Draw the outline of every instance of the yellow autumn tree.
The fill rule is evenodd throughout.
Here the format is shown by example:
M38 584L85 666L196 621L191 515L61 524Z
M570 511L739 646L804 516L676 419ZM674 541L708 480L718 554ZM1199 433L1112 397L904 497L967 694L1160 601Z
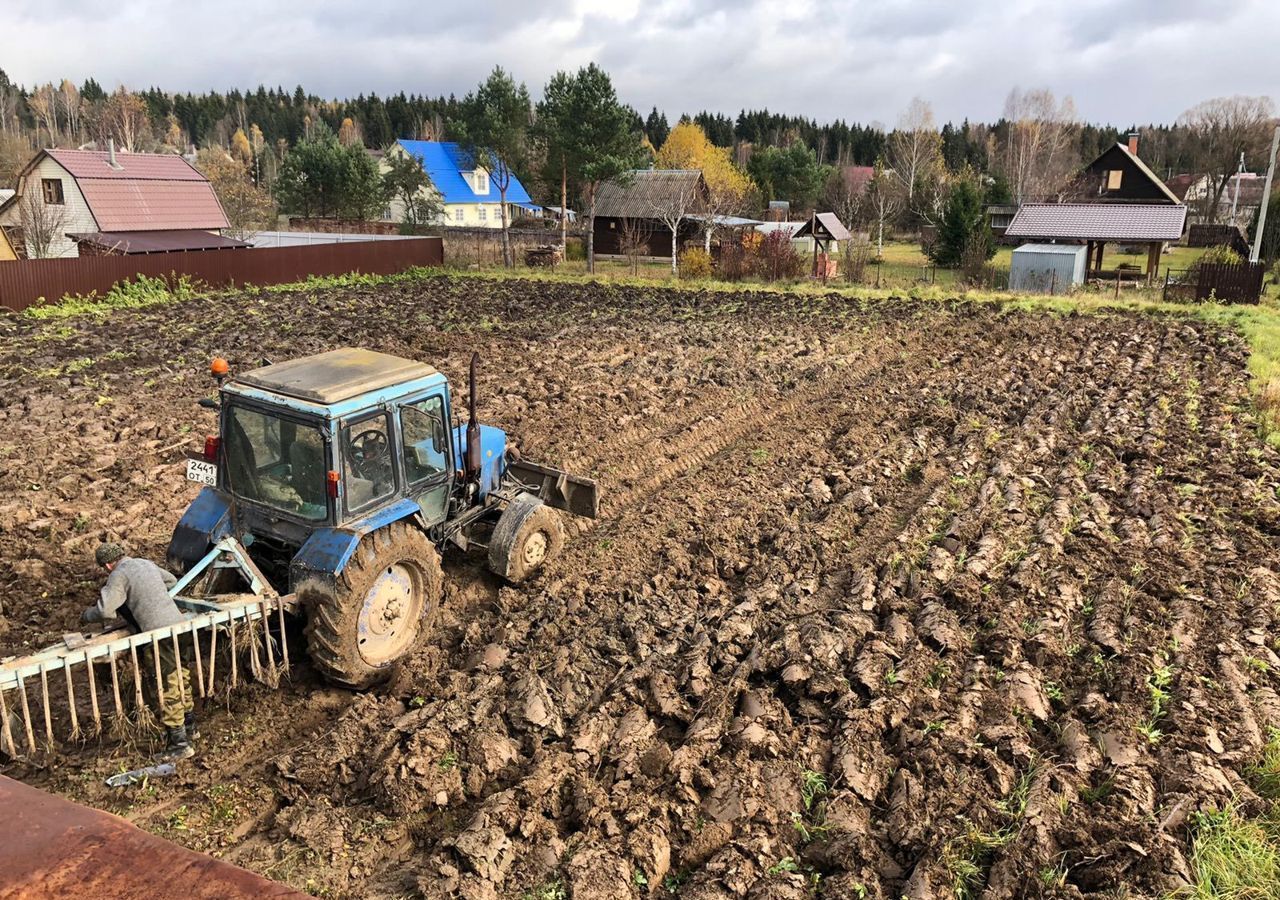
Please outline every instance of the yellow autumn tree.
M338 136L339 143L345 146L351 146L361 142L359 130L352 118L346 117L342 121L339 129Z
M755 187L749 176L735 165L730 156L730 148L717 147L708 138L700 125L685 121L675 126L656 154L655 167L665 169L700 169L708 189L707 216L704 229L704 246L709 252L711 239L718 218L743 211Z
M253 158L253 152L248 137L242 128L237 128L231 139L231 156L247 169L251 166Z
M730 156L730 148L717 147L709 140L700 126L691 122L682 122L674 127L657 153L655 163L658 168L671 169L700 169L710 190L745 196L751 191L752 183L748 175L732 163Z

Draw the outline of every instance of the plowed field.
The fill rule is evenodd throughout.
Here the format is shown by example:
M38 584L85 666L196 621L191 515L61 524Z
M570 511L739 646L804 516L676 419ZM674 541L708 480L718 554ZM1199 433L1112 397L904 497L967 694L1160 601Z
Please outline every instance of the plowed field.
M565 466L602 482L602 519L571 528L567 552L529 585L504 587L476 559L452 558L442 622L387 690L357 696L327 687L301 666L278 692L253 686L206 713L200 756L173 778L113 793L100 778L139 758L125 746L94 743L43 767L10 764L7 773L120 813L155 832L322 895L337 897L908 897L1157 896L1186 884L1192 815L1237 795L1246 810L1255 799L1244 778L1280 716L1275 638L1280 599L1276 454L1255 436L1240 338L1186 320L1009 312L999 307L444 278L376 287L215 298L67 323L0 319L0 653L41 644L72 628L97 587L91 547L108 534L158 559L193 488L182 479L183 453L201 444L212 417L195 406L210 355L228 355L235 370L352 343L430 361L462 386L470 351L482 353L480 415L511 432L527 457Z

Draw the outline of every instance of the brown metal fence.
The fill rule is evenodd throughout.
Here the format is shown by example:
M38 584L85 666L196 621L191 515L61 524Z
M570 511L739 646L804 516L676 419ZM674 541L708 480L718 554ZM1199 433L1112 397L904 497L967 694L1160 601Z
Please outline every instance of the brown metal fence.
M1204 263L1181 272L1167 272L1162 297L1167 301L1190 301L1203 302L1211 299L1217 302L1255 304L1259 302L1264 284L1265 266L1260 263L1224 264Z
M393 274L415 266L439 266L443 264L443 242L437 236L351 243L127 256L29 260L0 262L0 306L19 311L45 300L55 301L65 296L107 292L114 284L140 276L157 277L189 276L193 280L214 287L242 284L265 285L287 283L312 277L351 274Z

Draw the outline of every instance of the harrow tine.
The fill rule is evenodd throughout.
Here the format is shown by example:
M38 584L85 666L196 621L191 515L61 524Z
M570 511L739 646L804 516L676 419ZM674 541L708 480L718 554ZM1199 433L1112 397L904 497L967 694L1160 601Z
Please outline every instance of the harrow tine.
M258 641L253 625L253 618L247 606L245 612L245 624L251 652L250 662L251 674L259 682L263 681L262 668L259 660Z
M159 652L159 641L152 641L151 645L152 649L152 658L158 703L159 707L163 709L166 704L164 683Z
M193 692L193 696L199 696L202 700L205 696L203 666L201 649L197 631L197 627L194 622L190 633L192 638L195 660L195 670L196 674Z
M13 735L7 703L5 699L5 691L0 690L0 748L11 757L16 758L18 754Z
M24 679L19 679L18 686L22 703L23 722L25 730L25 736L29 754L36 754L36 746L34 733Z
M71 724L71 730L69 741L77 741L82 737L79 723L71 664L69 660L63 667L65 678Z
M263 638L265 646L265 654L267 666L266 673L266 683L272 687L278 686L279 676L276 668L272 637L270 633L270 615L267 600L261 599L258 605L263 628Z
M91 709L95 736L101 735L102 731L102 725L96 688L96 679L93 661L86 656L86 663L89 691L91 699Z
M140 727L147 731L153 730L155 726L154 715L146 704L143 692L143 679L138 657L137 646L131 642L130 649L133 673L135 702L135 717Z
M183 671L183 667L178 639L176 631L171 631L171 635L175 657L175 665L177 677L179 698L184 705L187 701L187 693Z
M215 695L215 679L217 638L218 628L216 625L210 628L210 642L209 669L207 687L205 691L205 696L212 699Z
M277 598L276 603L280 633L280 638L283 666L285 673L290 673L290 664L285 629L285 620L284 603Z
M51 752L55 745L50 708L48 679L46 666L42 664L40 668L40 673L42 693L42 702L46 741L46 748Z
M238 685L238 653L236 637L237 635L237 630L234 618L228 622L230 633L231 657L231 665L230 688L235 689Z
M124 733L125 712L121 699L118 669L114 654L109 654L109 661L111 673L112 689L115 711L115 718L113 722L113 731Z

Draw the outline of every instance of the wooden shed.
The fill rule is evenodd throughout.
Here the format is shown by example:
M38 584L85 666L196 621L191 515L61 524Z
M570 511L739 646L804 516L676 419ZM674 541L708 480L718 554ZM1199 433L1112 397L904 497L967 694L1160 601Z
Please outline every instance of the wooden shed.
M695 237L701 227L700 218L706 211L708 190L700 170L636 170L621 182L606 182L598 188L595 204L594 237L595 253L603 255L625 255L631 243L638 247L640 256L669 257L671 253L672 228L664 221L664 211L684 207L687 217L679 226L677 246Z

